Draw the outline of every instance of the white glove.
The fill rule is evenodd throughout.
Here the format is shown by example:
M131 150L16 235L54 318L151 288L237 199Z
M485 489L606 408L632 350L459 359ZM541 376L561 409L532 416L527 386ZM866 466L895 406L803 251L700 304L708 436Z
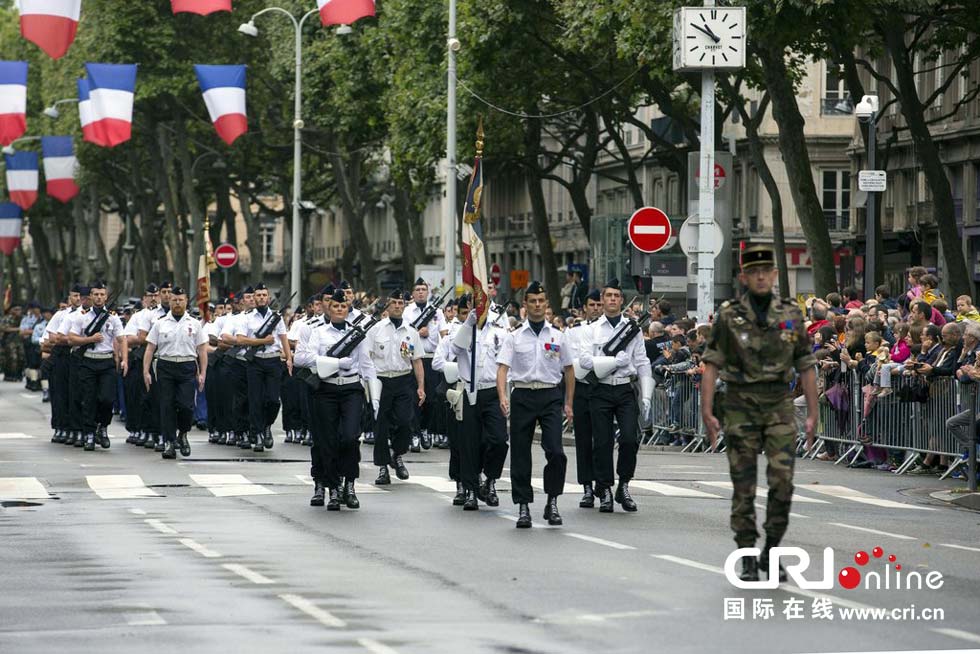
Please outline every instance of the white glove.
M593 370L593 358L591 354L586 353L581 355L579 362L581 367L586 370Z
M644 398L642 400L642 419L645 421L650 419L651 417L652 404L650 399Z
M624 351L622 351L617 353L615 357L616 363L618 367L624 367L629 365L630 359L629 355Z
M350 357L346 357L339 360L339 368L342 370L349 371L353 367L354 363L354 359Z

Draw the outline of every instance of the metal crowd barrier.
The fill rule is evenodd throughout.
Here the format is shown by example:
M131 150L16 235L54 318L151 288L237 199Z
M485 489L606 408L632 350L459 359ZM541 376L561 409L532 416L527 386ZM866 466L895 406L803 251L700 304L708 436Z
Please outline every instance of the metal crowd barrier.
M649 427L651 431L642 441L642 445L648 445L658 438L670 438L683 437L688 441L682 451L695 451L703 446L706 440L706 436L700 416L700 376L690 375L683 372L668 372L665 381L655 387L652 405L652 414Z

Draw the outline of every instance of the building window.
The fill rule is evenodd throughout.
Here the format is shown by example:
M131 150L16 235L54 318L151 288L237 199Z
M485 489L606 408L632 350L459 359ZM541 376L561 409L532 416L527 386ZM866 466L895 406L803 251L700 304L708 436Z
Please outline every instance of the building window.
M822 174L822 204L829 231L849 231L850 212L850 171L844 170L825 170Z
M821 115L849 115L853 113L853 105L846 89L841 66L831 61L825 61L824 92L821 105Z
M262 257L263 263L269 264L274 260L275 250L275 224L266 224L261 226L260 231L262 243Z

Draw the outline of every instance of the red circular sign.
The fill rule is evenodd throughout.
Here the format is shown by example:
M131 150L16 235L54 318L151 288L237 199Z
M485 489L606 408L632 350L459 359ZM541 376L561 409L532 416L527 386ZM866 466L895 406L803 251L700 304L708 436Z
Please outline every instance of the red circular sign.
M495 286L499 287L500 283L501 275L501 269L498 263L492 263L490 270L490 280Z
M222 268L229 268L234 266L238 260L238 252L234 245L227 243L221 243L214 251L214 258L217 265Z
M667 215L659 209L651 207L646 207L636 211L629 220L628 227L628 234L630 242L639 250L646 253L656 253L666 246L672 235L672 229L670 221Z
M727 175L725 169L721 164L715 163L714 166L714 189L717 190L723 186L726 180ZM694 173L698 184L700 184L700 168Z

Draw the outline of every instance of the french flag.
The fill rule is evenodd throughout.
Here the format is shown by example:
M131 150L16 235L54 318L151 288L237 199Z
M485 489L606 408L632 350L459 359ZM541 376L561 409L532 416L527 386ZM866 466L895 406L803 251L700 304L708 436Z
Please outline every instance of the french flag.
M74 153L72 137L67 136L42 137L42 152L47 194L63 203L67 203L79 193L79 188L75 181L75 174L77 167L77 161Z
M246 65L194 65L195 70L210 117L220 138L230 145L240 136L247 132L248 126L246 110Z
M7 146L26 132L26 111L28 63L23 61L0 61L0 145Z
M28 210L35 202L38 196L38 156L36 152L21 151L5 156L7 188L11 201L24 210Z
M336 25L348 25L362 18L376 15L375 0L317 0L321 21L323 26Z
M92 124L92 112L88 80L84 78L78 78L77 82L78 94L78 105L79 117L84 141L94 143L98 143Z
M0 251L7 256L11 256L14 252L20 243L22 227L21 209L15 204L11 202L0 203Z
M201 15L207 15L215 12L224 11L232 12L232 4L231 0L171 0L172 10L173 14L184 13L191 13Z
M131 138L133 109L137 68L136 64L115 64L85 63L87 77L91 135L93 139L86 136L85 140L110 148L125 142ZM82 100L80 92L80 106Z
M19 0L21 35L27 40L34 43L53 59L58 59L65 55L75 38L80 15L81 0Z

